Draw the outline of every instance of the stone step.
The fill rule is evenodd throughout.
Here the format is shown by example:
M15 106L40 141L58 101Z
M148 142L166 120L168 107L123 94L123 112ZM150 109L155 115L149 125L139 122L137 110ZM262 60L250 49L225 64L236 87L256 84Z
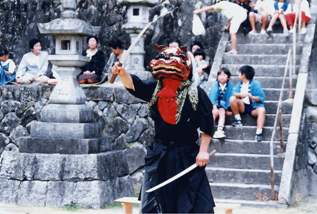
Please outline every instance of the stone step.
M264 76L275 77L283 77L284 75L285 65L270 65L262 64L264 65L258 64L248 64L251 66L255 69L255 73L256 77ZM222 67L225 67L229 69L233 77L238 75L238 71L241 66L245 64L222 64ZM298 72L299 66L297 66L297 68L296 72Z
M213 140L214 143L211 145L211 149L216 149L217 152L224 153L230 153L261 154L270 154L270 142L268 141L256 142L257 141L243 140L245 141L239 140L226 139L224 140ZM278 154L282 152L281 148L280 143L279 141L273 141L274 154Z
M270 37L266 34L249 35L245 36L241 34L238 34L238 44L252 43L265 44L269 44L284 43L282 44L288 43L292 43L293 39L293 37L289 34L288 36L284 35L281 33L275 33L271 35L273 36L271 37ZM298 38L298 44L300 44L302 43L304 39L304 35L300 35Z
M244 126L240 128L236 127L234 127L230 125L231 126L225 126L226 134L226 138L229 139L249 140L253 140L255 139L256 127L254 126ZM271 137L273 128L271 127L265 127L263 131L263 141L267 141L271 140ZM280 140L280 136L279 129L277 129L275 133L275 136L274 140ZM288 128L283 128L284 133L284 138L286 141L288 134Z
M226 168L210 167L206 167L206 172L210 183L233 183L254 184L265 184L269 185L270 183L271 175L270 170L248 169L242 169ZM275 184L279 184L280 183L281 171L277 170L275 172Z
M289 44L259 44L254 43L250 44L238 44L237 49L238 47L238 54L252 54L265 55L288 54L289 48L292 48L292 44L288 43ZM300 54L302 50L302 45L300 45L297 49L297 54Z
M259 81L263 89L264 88L271 88L280 89L282 86L283 78L281 77L257 77L257 75L254 79ZM238 76L233 76L232 78L231 76L231 81L235 84L236 84L240 81ZM289 84L290 86L288 77L285 82L284 87L286 89L288 89L289 86ZM297 79L295 78L293 78L292 86L293 88L293 90L296 86Z
M287 56L286 54L265 55L251 54L244 54L234 55L226 53L223 57L223 64L267 64L280 65L284 65L286 64ZM299 64L300 60L299 56L297 59L297 64Z
M243 184L235 183L237 184L227 183L210 183L210 186L214 197L218 199L222 199L241 200L251 200L255 201L258 199L265 199L269 200L271 197L271 186L269 185L257 184ZM275 191L277 191L279 187L275 186Z
M127 153L123 150L118 150L109 152L94 154L38 154L11 152L4 152L1 160L3 164L0 170L0 177L15 180L23 181L27 180L32 181L36 180L45 181L78 181L107 180L128 175L129 171L127 160L121 157Z
M279 100L279 96L280 96L281 89L269 88L264 88L264 91L266 100L278 101ZM289 96L289 89L287 88L288 89L284 89L282 97L282 101L287 100ZM293 97L295 94L295 84L294 87L292 91L293 93Z
M269 100L267 101L264 102L264 103L266 111L266 114L270 115L271 114L275 115L277 110L278 105L278 101L274 100L275 101ZM292 108L293 104L290 102L285 102L287 101L283 102L282 103L281 109L283 114L291 114L292 112Z
M247 169L262 169L266 170L270 169L270 155L268 154L262 154L230 153L216 153L210 160L208 166L211 167L218 167L227 168L242 169L240 168ZM277 170L281 170L283 165L283 159L284 161L283 155L279 154L278 155L274 155L274 169Z
M253 117L249 115L242 115L242 120L244 124L244 125L251 126L256 126L256 118ZM276 115L274 114L266 114L265 126L274 126L274 123ZM291 114L283 114L283 125L284 127L288 127L290 123ZM226 125L230 125L233 123L234 119L232 116L227 116L226 119Z
M82 139L99 138L101 134L101 128L100 124L96 122L94 123L58 123L33 121L31 124L31 137L35 138L52 139Z
M278 105L278 101L265 101L265 104L266 114L276 114L277 109ZM293 104L289 102L282 102L282 105L281 109L283 114L291 114L292 112L292 108Z
M27 137L18 138L17 142L19 146L19 151L22 153L29 153L52 154L56 153L60 154L85 154L96 153L100 152L101 139L57 139L59 140L53 139L47 139Z
M84 123L95 122L95 119L93 109L86 105L77 105L67 104L69 105L61 104L49 104L45 106L44 106L40 114L40 120L43 122L51 122L72 123Z

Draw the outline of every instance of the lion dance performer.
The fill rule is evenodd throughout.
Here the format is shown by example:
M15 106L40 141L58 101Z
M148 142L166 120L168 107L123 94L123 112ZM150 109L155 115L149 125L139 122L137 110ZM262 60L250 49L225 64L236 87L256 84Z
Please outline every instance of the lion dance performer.
M149 102L150 111L150 115L154 122L155 126L155 138L154 143L147 145L147 154L145 160L145 175L141 193L142 207L142 213L214 213L213 209L215 205L204 167L206 166L209 160L208 147L210 143L213 129L212 109L212 105L204 91L198 87L194 87L191 80L192 74L185 48L156 46L160 53L150 64L154 79L150 81L142 81L137 76L129 74L118 62L112 69L112 75L119 75L123 84L130 93L143 100ZM195 163L199 166L189 173L154 192L146 193L147 190L166 180ZM200 147L196 142L200 138Z

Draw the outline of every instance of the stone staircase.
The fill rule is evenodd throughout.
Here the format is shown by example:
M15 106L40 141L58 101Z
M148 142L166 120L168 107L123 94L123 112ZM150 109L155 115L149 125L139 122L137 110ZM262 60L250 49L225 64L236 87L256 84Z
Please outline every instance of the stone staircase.
M244 64L248 64L254 67L256 72L255 79L259 80L265 92L266 96L265 106L267 115L264 131L264 139L262 143L255 142L256 120L247 115L241 116L244 124L243 128L236 128L231 126L233 118L227 118L226 125L226 133L227 137L224 142L215 140L213 146L217 150L217 154L211 160L206 169L212 191L217 202L224 202L254 205L259 205L278 204L271 201L270 164L270 141L273 129L282 83L288 50L292 43L292 38L281 34L274 34L272 39L266 35L259 35L238 36L238 55L232 55L224 54L222 58L221 66L226 67L231 71L232 75L231 79L235 84L238 80L238 68ZM274 147L275 185L275 191L278 191L285 154L281 153L279 142L279 131L277 131L275 136ZM284 102L282 106L284 138L286 143L292 110L292 104ZM283 100L287 99L289 83L287 79L284 91ZM300 39L297 55L299 61L302 49L302 44ZM293 84L294 89L296 85L296 75L294 75Z

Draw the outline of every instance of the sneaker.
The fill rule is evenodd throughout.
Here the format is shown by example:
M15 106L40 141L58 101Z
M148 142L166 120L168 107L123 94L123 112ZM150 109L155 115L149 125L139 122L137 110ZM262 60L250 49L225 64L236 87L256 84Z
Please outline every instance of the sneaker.
M300 30L300 34L306 34L307 30L306 28L303 28Z
M255 138L257 142L262 142L263 137L263 133L259 134L256 134Z
M238 128L243 126L242 122L240 121L242 120L234 120L234 122L232 124L233 127L238 127Z
M261 34L266 34L266 32L263 28L260 33Z
M289 33L294 33L294 28L293 28L289 30Z
M273 33L272 29L267 29L266 33L267 33L269 37L270 37L274 36L271 34Z
M254 30L253 30L249 32L249 35L256 35L258 33Z
M228 50L227 54L237 55L238 54L237 50L233 49L229 51Z
M289 31L286 29L284 29L283 32L284 35L289 35Z
M218 130L214 133L213 138L216 139L222 139L226 137L224 131L222 130Z

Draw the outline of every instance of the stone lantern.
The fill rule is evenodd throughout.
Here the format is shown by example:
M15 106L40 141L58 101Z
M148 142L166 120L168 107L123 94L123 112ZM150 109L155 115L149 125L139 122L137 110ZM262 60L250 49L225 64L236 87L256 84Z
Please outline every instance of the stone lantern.
M127 7L127 23L122 27L129 33L131 40L131 45L138 39L138 35L142 30L149 22L149 14L150 8L154 6L155 4L159 3L159 0L120 0L121 4L126 5ZM142 36L133 48L130 53L130 61L128 65L128 70L137 72L144 71L144 53L145 55L144 46L144 39Z
M63 9L61 18L55 19L48 23L38 24L39 30L41 34L53 35L55 39L55 55L49 55L49 61L56 66L56 71L60 78L50 98L50 103L77 104L85 104L86 98L82 90L76 80L77 75L80 73L80 68L90 60L81 54L85 43L85 36L98 34L100 27L94 27L82 20L76 18L75 10L76 8L76 0L63 0L62 5Z

